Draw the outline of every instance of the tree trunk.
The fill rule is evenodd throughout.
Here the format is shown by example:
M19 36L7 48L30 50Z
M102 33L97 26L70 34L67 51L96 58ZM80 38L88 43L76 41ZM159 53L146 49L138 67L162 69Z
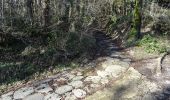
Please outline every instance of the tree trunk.
M29 20L31 21L31 25L32 25L34 21L33 20L33 0L27 0L27 4L28 12Z
M2 5L1 3L2 7L1 9L2 9L1 13L2 19L2 28L4 25L4 0L2 0Z
M136 31L136 38L139 39L141 38L141 31L142 17L141 13L142 7L142 0L135 0L135 4L134 15L134 28Z
M45 0L45 5L44 12L43 16L44 14L44 27L47 27L50 23L50 0Z

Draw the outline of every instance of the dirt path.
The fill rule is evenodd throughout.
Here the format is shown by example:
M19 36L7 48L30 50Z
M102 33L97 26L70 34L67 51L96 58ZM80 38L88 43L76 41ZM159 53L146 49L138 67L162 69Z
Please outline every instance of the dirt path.
M109 37L102 33L95 34L95 36L97 41L98 49L95 60L89 62L82 68L74 69L62 72L58 74L53 76L49 76L48 78L43 80L30 83L30 84L14 90L2 95L0 100L80 100L84 99L89 100L168 100L170 92L168 87L162 87L166 84L163 83L165 80L161 76L155 76L155 70L153 66L156 66L152 63L157 62L154 60L149 62L143 63L143 66L131 66L132 60L126 56L124 52L119 49ZM166 58L163 66L169 65L169 59ZM169 68L170 67L162 67L167 70L162 73L168 73ZM161 81L163 85L160 85ZM167 74L164 76L169 75Z

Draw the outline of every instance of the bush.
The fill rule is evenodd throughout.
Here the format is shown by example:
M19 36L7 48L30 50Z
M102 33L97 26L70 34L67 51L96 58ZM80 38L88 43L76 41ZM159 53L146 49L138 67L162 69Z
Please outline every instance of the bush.
M66 43L66 50L72 53L80 54L83 53L90 51L90 48L91 50L94 46L95 48L95 39L92 37L86 35L82 35L81 37L81 34L75 33L70 33L70 35L67 42Z
M48 44L49 48L54 49L64 50L65 52L66 42L68 40L67 37L68 39L67 33L66 33L59 31L52 31L54 32L50 32L49 35L48 40Z
M69 32L69 37L66 43L66 50L70 52L73 52L78 53L80 51L79 44L80 46L79 42L80 44L80 35L76 33L71 32L70 34Z
M166 20L162 19L160 20L156 23L154 24L153 29L158 33L160 33L157 35L170 35L170 23L169 19Z
M92 50L95 46L96 48L96 42L95 38L88 36L83 36L80 42L81 50L81 52L85 52L90 51L91 53L91 48Z
M50 50L54 51L57 50L62 50L68 53L75 54L80 54L86 52L87 52L93 48L94 46L95 48L95 40L94 38L87 35L82 35L75 32L61 33L63 32L51 32L50 35L49 39L48 37L48 42Z
M144 47L145 50L149 53L162 53L167 51L166 46L161 43L158 39L149 35L145 35L141 41L139 41L139 45L143 47Z

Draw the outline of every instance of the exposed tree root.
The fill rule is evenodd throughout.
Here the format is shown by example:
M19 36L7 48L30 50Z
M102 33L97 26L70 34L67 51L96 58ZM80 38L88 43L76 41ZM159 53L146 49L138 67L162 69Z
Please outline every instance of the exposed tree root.
M163 69L162 65L165 58L169 53L170 52L165 52L165 54L164 52L162 56L158 58L158 65L156 70L156 74L159 75L162 73L162 69Z

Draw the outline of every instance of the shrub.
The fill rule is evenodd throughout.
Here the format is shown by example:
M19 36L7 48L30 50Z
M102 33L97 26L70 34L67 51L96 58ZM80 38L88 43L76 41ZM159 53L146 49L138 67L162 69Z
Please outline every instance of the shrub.
M90 48L91 50L94 46L95 48L95 39L92 37L86 35L82 35L82 37L80 34L76 33L70 33L69 39L68 40L66 44L66 50L70 52L78 54L90 51Z
M149 35L145 35L141 41L139 41L139 45L143 47L144 47L145 50L149 53L162 53L167 51L166 46L161 43L158 39Z
M68 53L75 54L80 54L86 52L87 52L93 48L94 46L95 48L95 40L94 38L87 35L82 35L78 33L74 32L63 33L61 32L51 32L50 35L49 39L48 37L48 42L50 50L54 51L57 50L62 50Z
M169 25L170 27L170 23L169 19L166 20L162 18L162 19L158 21L158 22L154 24L153 29L158 33L160 34L158 35L170 35L170 29Z
M63 32L59 31L52 31L54 32L50 32L49 35L48 40L48 44L49 48L54 49L65 50L66 43L67 39L67 34Z

